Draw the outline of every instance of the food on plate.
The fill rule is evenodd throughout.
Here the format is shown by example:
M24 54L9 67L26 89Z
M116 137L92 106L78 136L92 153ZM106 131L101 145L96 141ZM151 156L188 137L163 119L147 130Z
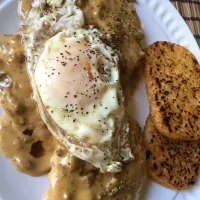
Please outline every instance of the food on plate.
M22 125L14 123L11 118L6 115L0 116L0 127L1 125L0 134L0 152L9 159L15 168L21 172L33 176L39 176L47 173L51 170L50 159L54 149L54 141L50 133L41 119L31 124L26 124ZM36 126L29 130L24 128L28 125L32 125Z
M152 120L157 130L162 134L170 138L180 140L196 140L200 139L200 104L199 100L200 96L200 81L199 77L200 73L200 68L196 59L189 50L176 44L165 42L156 42L147 49L145 61L145 73L147 84L147 90Z
M190 187L194 185L198 177L199 172L200 156L200 141L177 141L169 138L163 135L156 129L151 116L149 116L147 120L144 133L145 133L146 153L147 167L148 175L155 181L164 186L174 189L179 190L184 189Z
M33 176L37 176L46 173L50 171L50 159L54 148L53 138L43 121L41 120L36 103L32 98L32 91L26 69L25 62L24 49L22 45L20 35L14 36L0 36L0 71L1 75L0 82L0 103L6 113L0 118L0 150L12 163L19 171Z
M87 199L85 200L102 199L106 200L115 199L113 200L122 199L138 199L143 181L144 181L145 167L145 160L143 152L144 149L139 126L137 124L132 118L130 120L132 135L131 134L132 144L138 143L136 146L131 147L134 154L136 156L134 161L132 161L126 164L122 172L116 173L101 173L96 167L69 154L65 147L58 143L57 149L52 157L51 161L52 165L52 169L49 175L49 180L50 186L43 198L43 200L49 200L60 199L60 197L67 197L73 199Z
M0 150L6 157L10 159L13 165L20 171L33 176L37 176L46 173L50 170L49 179L50 188L43 197L44 200L58 200L68 196L72 196L76 199L84 194L84 199L97 199L101 196L104 199L125 198L130 199L133 195L136 200L139 196L141 187L145 177L145 163L143 142L139 126L133 119L129 118L131 134L131 148L135 156L134 160L125 164L123 171L119 173L101 173L96 167L69 154L67 148L58 142L51 136L49 131L41 120L37 109L37 105L31 97L32 92L25 65L23 57L24 53L20 35L15 36L5 36L1 37L1 52L0 57L2 65L0 70L13 82L10 86L5 88L1 88L1 101L5 111L10 111L0 118ZM24 112L19 112L13 109L19 107L24 104ZM0 83L7 83L6 79ZM101 187L102 183L104 187ZM13 101L10 100L12 97Z
M43 52L40 57L35 67L34 80L40 97L42 102L37 102L42 104L45 110L44 117L45 122L48 126L55 137L63 143L68 148L70 153L93 164L103 172L116 172L121 171L121 161L127 161L134 158L132 156L129 141L129 126L125 112L123 93L119 81L118 58L113 50L101 42L98 31L94 29L87 30L70 28L66 31L62 31L47 41Z
M140 23L132 4L125 0L120 0L107 2L103 0L84 0L80 1L70 0L21 0L19 4L19 12L22 22L17 36L0 36L0 67L1 71L0 88L0 101L5 113L0 119L0 150L12 163L18 170L29 175L36 176L49 172L49 188L42 200L76 199L74 200L105 199L139 199L140 193L145 177L145 153L143 141L139 126L127 113L126 103L133 93L137 79L138 63L143 54L139 44L143 36ZM103 9L107 10L106 15Z
M143 38L143 34L141 30L141 23L136 13L135 9L132 2L135 2L135 0L127 1L129 0L109 0L109 4L107 0L97 0L93 1L89 0L77 0L77 6L79 6L83 12L85 20L85 24L88 25L94 24L103 34L104 36L104 41L110 45L117 50L118 50L120 71L120 82L122 86L125 97L128 101L132 95L136 84L140 76L138 75L139 69L139 62L144 54L142 50L141 52L140 42ZM132 85L132 87L127 87L127 85Z
M185 189L194 185L198 177L200 160L199 119L200 107L199 103L200 87L198 75L199 75L199 66L195 57L185 48L175 44L167 42L157 42L148 47L144 61L145 67L145 73L147 84L147 90L150 108L150 114L147 120L144 132L145 136L146 151L147 169L148 175L155 181L166 187L179 190Z
M105 43L108 32L101 32L94 27L92 23L86 27L84 13L73 0L61 1L44 1L40 0L32 2L31 9L22 24L20 32L22 36L27 59L27 68L34 94L34 98L38 104L39 111L43 120L47 125L52 134L62 143L66 146L71 154L79 158L91 163L103 172L121 172L124 163L134 159L130 146L130 134L123 94L120 78L120 53L118 54L119 49L113 48L115 43L110 42ZM127 57L131 64L135 65L137 60L141 57L141 50L139 46L139 35L136 41L133 38L133 44L126 45L126 51L130 51L130 55L123 51L123 57ZM131 54L133 54L137 57L136 61L132 61ZM124 1L118 1L119 8L127 4L120 4ZM112 32L117 36L115 25ZM137 30L137 34L140 35L139 27L133 30ZM129 16L130 18L131 14L137 16L133 10ZM121 16L121 12L115 14ZM130 50L131 46L136 48ZM132 74L133 70L128 74Z

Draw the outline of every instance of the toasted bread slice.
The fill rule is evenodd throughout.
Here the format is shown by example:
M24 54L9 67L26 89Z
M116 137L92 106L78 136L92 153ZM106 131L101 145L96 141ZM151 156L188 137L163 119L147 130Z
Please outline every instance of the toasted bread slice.
M167 42L157 42L148 47L145 62L145 72L147 83L147 89L152 119L157 130L168 137L179 140L195 140L200 139L200 77L200 68L196 59L189 50L178 45Z
M198 176L199 167L200 161L200 142L194 141L177 141L169 139L161 134L156 130L152 121L151 116L147 120L145 130L145 140L147 151L146 150L147 168L148 174L153 180L166 187L178 190L184 189L190 187L195 184Z

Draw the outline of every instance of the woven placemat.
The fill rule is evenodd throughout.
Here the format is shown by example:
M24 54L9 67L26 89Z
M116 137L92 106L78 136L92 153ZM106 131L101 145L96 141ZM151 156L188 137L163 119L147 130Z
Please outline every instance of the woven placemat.
M186 22L191 30L199 45L200 47L200 0L170 0L177 9L182 16L183 18Z

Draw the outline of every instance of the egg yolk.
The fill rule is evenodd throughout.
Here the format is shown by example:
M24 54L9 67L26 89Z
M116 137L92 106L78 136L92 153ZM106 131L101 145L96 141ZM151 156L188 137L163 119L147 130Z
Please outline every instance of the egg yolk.
M46 66L49 74L48 75L49 79L48 84L51 88L56 96L60 99L61 102L70 102L77 106L77 108L81 109L90 104L90 102L94 101L103 95L102 94L106 91L106 86L103 80L101 80L101 76L99 72L101 65L101 56L96 49L90 47L90 44L83 40L78 40L78 41L65 44L62 43L58 45L52 45L51 49L49 49L49 60Z

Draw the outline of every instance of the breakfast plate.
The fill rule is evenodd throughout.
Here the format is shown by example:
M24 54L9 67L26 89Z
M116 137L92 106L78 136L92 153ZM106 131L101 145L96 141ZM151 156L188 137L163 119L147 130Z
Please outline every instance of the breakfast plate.
M192 51L200 62L200 50L188 28L181 17L169 2L168 0L138 0L136 7L140 18L144 26L145 39L142 44L144 47L156 41L161 40L169 41L183 45ZM48 185L46 176L35 178L17 172L12 166L7 159L0 155L0 200L11 200L15 199L24 200L37 200L41 199ZM148 180L143 192L142 200L156 200L154 199L171 200L176 199L197 200L200 192L198 190L198 183L192 189L180 192L168 189ZM0 34L11 34L16 32L19 26L20 21L17 15L17 0L2 0L0 3ZM134 96L130 104L135 104L134 110L130 109L130 113L136 118L143 128L149 112L144 79L142 78L137 88ZM3 112L1 109L1 115Z

